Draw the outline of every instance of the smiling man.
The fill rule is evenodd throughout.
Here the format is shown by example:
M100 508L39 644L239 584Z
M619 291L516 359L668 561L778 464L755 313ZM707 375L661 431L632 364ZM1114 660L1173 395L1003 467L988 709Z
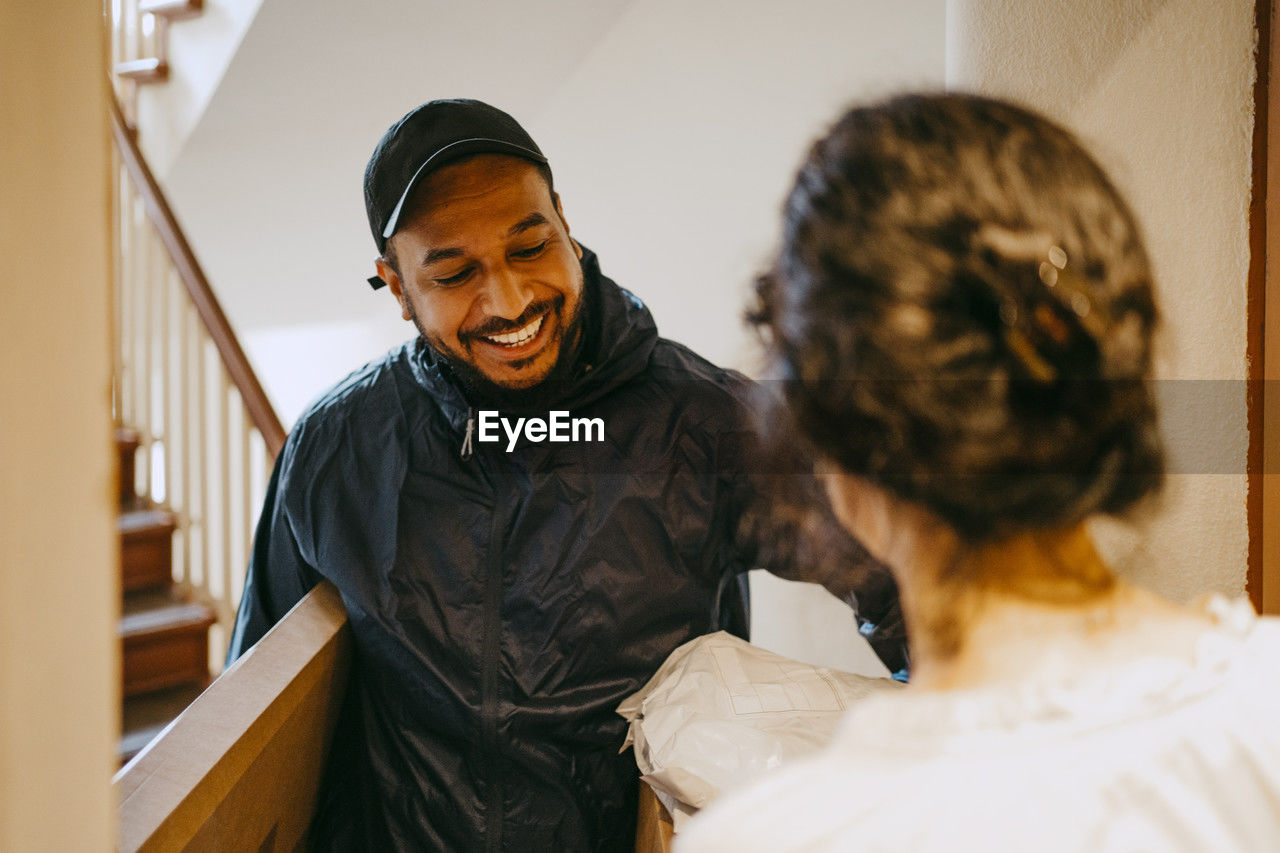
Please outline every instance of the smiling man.
M388 287L419 336L349 377L315 403L293 428L271 480L228 659L243 653L322 577L335 583L350 613L356 656L312 835L316 847L339 850L557 851L628 850L633 843L638 773L630 754L619 754L626 724L614 711L682 642L722 626L745 631L736 580L757 562L760 550L738 531L747 504L763 490L754 465L749 382L660 337L642 301L604 276L594 255L573 239L542 151L509 115L475 100L426 103L390 127L365 170L366 209L379 255L371 285ZM888 575L868 570L856 592L863 611L889 632L896 600ZM845 539L844 568L867 562L861 549ZM508 425L502 441L491 441L496 421Z
M477 390L487 384L508 389L528 389L550 378L557 365L570 365L574 349L580 342L583 291L582 250L570 237L558 199L551 193L546 170L535 162L504 154L475 154L455 163L440 166L411 187L400 216L405 222L387 242L385 257L376 261L379 275L399 300L405 320L412 320L425 340Z

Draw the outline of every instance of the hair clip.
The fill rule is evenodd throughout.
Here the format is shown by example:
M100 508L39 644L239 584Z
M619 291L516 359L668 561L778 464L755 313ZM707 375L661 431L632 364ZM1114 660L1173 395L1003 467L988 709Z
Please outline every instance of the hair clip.
M1085 329L1096 341L1104 336L1111 321L1110 314L1105 305L1094 298L1092 286L1067 269L1067 255L1059 246L1052 246L1048 253L1048 261L1040 264L1039 271L1041 280L1054 292L1060 303L1071 310Z
M1051 360L1055 353L1063 355L1073 347L1073 340L1079 333L1074 330L1069 318L1074 316L1083 330L1097 343L1105 333L1110 321L1106 307L1094 299L1089 285L1067 269L1068 255L1059 245L1050 247L1037 268L1038 276L1048 290L1047 299L1034 301L1032 308L1023 315L1012 300L1008 300L1000 307L1000 317L1005 326L1003 337L1008 348L1032 380L1041 384L1051 384L1059 378L1059 371Z

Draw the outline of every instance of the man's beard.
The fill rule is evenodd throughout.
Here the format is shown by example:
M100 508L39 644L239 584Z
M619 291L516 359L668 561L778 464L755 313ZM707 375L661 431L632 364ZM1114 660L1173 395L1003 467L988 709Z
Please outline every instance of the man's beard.
M543 379L528 387L511 388L495 383L480 370L428 336L408 301L410 316L422 339L445 364L461 385L468 401L473 407L519 412L547 411L561 399L572 377L583 340L585 298L579 298L574 314L565 322L561 314L565 300L561 297L532 312L534 316L547 310L556 314L557 326L554 339L547 344L558 349L553 367Z

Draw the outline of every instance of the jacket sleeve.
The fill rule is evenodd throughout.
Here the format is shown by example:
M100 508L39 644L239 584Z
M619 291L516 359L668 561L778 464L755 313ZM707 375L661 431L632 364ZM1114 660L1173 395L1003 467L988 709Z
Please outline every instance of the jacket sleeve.
M732 509L727 515L737 523L731 538L735 552L730 562L738 572L760 567L784 579L818 583L852 608L860 632L892 673L906 670L908 662L906 631L893 574L844 529L834 515L815 471L813 458L796 444L783 444L763 438L748 415L747 426L722 440L721 474Z
M307 564L301 554L285 513L281 483L288 480L286 454L283 450L277 458L268 486L263 508L255 533L254 544L226 660L228 666L246 652L318 582L319 576L314 567Z

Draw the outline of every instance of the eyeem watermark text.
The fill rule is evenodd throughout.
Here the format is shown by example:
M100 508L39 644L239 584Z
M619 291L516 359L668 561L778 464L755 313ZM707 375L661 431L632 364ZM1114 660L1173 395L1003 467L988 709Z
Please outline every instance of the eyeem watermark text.
M545 441L560 443L575 442L604 442L604 422L602 418L571 418L569 411L550 411L546 419L535 417L510 419L503 417L495 410L479 410L478 415L478 441L491 443L501 441L502 437L498 431L499 425L508 440L506 451L511 453L522 433L528 441L535 443Z

